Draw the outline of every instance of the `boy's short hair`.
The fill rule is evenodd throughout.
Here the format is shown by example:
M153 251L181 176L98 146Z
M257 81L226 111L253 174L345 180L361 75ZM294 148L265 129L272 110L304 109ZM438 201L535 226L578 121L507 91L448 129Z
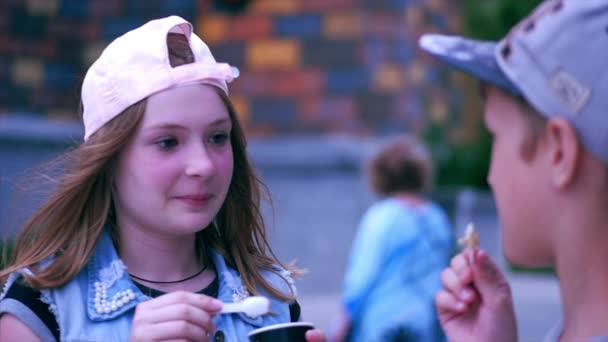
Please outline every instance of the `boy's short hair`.
M419 193L428 189L432 180L433 168L432 162L430 154L423 144L418 140L410 136L403 136L393 140L382 148L371 160L369 164L369 173L372 187L375 192L381 195L390 195L395 193L404 192Z
M534 12L514 27L508 35L499 42L478 41L463 38L431 34L422 36L419 43L422 48L445 62L482 80L523 98L539 113L547 119L558 116L564 117L574 126L584 148L608 165L608 116L606 112L608 105L608 69L606 65L608 58L608 0L546 0L538 6Z

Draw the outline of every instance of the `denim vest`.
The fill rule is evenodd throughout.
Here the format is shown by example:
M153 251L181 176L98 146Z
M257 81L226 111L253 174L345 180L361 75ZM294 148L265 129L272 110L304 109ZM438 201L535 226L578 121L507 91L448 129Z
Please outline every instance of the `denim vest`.
M150 300L131 280L122 261L119 259L108 232L104 231L99 239L92 257L78 275L61 287L42 290L42 300L48 303L59 325L61 341L128 341L135 307L139 303ZM267 325L290 322L289 303L275 298L259 286L258 294L268 297L271 302L271 314L253 318L241 313L216 315L213 320L217 330L215 339L227 341L247 341L247 334L252 330ZM219 280L218 299L224 302L237 302L249 296L237 271L229 267L222 256L215 251L211 251L211 257L216 269ZM263 277L275 288L285 294L295 293L294 283L287 270L276 267L277 273L262 270ZM18 278L20 274L11 274L4 292Z

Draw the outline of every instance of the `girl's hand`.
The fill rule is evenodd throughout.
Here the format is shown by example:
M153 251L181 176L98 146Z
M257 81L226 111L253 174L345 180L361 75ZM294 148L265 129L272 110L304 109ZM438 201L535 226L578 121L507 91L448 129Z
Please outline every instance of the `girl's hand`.
M199 294L182 291L175 291L146 302L141 303L136 306L130 337L131 341L152 341L171 340L194 341L209 341L208 334L216 332L212 320L213 316L221 310L223 303L214 298Z
M327 341L324 333L319 329L314 329L307 331L305 336L307 342L325 342Z
M441 323L449 341L490 341L511 342L517 340L517 332L510 287L504 275L484 251L478 249L474 250L466 250L453 258L450 267L444 270L441 277L444 288L436 295L436 305Z

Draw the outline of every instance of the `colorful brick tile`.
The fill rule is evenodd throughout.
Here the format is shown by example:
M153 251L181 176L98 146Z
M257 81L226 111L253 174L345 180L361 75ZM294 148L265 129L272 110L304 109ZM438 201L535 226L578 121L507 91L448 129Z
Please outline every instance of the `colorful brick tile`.
M447 0L427 0L425 4L430 11L437 13L443 13L447 10L449 5Z
M282 72L277 74L273 83L273 93L277 96L303 96L320 93L324 91L324 81L325 81L323 73L318 69L313 69L309 70L302 70Z
M352 94L369 90L370 86L370 74L367 68L346 68L342 69L336 69L328 70L326 76L326 87L329 94L343 94L345 93Z
M389 58L390 54L389 47L384 40L377 38L369 38L364 42L363 48L365 59L365 63L370 66L375 66L379 64L387 62Z
M389 52L388 60L391 62L397 63L405 67L415 60L416 54L417 45L414 40L410 41L401 39L396 41L391 44L391 48Z
M390 13L373 13L366 16L364 28L364 35L367 37L380 37L383 39L399 37L405 31L404 22L404 17L400 14Z
M273 27L271 18L267 16L255 15L244 15L242 16L235 16L229 23L229 29L230 39L237 40L255 40L268 39L273 31Z
M363 23L362 16L359 12L352 11L350 12L337 12L331 13L323 17L323 37L331 39L354 39L362 34L362 27Z
M357 105L353 96L324 96L318 95L303 97L299 107L299 122L329 122L346 121L346 122L355 120L357 115Z
M37 88L43 85L44 79L44 68L42 63L40 60L27 58L17 58L13 63L11 73L14 84L21 87L30 88Z
M128 18L106 18L102 25L102 38L105 40L110 41L125 33L126 32L136 28L145 23L145 21L140 19Z
M378 68L374 74L373 83L373 89L382 92L397 93L403 91L405 83L405 71L402 66L394 65L383 65Z
M46 41L36 44L26 44L28 51L28 55L35 56L42 59L46 60L55 58L59 55L58 51L60 47L52 41Z
M47 63L45 70L45 82L48 87L55 87L61 89L66 89L71 87L78 86L78 80L74 64L58 63Z
M160 8L157 9L161 16L173 15L177 15L182 17L187 20L192 21L196 16L196 7L195 9L196 1L194 0L161 0Z
M301 1L300 6L300 11L303 12L328 13L335 13L341 11L346 11L355 9L359 8L358 4L358 0L307 0L305 1Z
M244 125L248 125L250 120L250 109L249 102L248 98L244 96L234 95L230 95L230 100L233 105L240 122Z
M84 65L90 65L100 56L102 52L108 44L107 42L101 42L100 41L96 42L88 43L83 49L80 58L81 63Z
M94 18L113 17L120 16L124 0L88 0L89 8L89 16Z
M246 46L244 42L227 40L227 41L218 43L211 46L210 48L213 54L217 61L221 62L225 62L235 66L241 69L243 68L246 62L245 57Z
M251 118L254 122L265 123L271 123L280 128L291 128L295 122L297 114L297 104L295 100L290 98L273 98L275 97L265 98L258 97L251 100L251 106L252 110L251 114Z
M424 9L420 6L413 5L408 7L405 11L405 25L408 29L413 30L421 27L425 23Z
M434 28L440 31L445 31L448 27L448 23L447 19L444 15L434 14L430 16L431 24Z
M42 16L32 16L24 9L20 8L11 12L8 35L15 39L30 39L34 40L46 36L47 32L46 29L47 25L50 20L48 17Z
M300 63L300 46L298 41L294 40L277 40L272 40L254 41L249 44L246 49L246 59L248 66L254 70L277 69L281 70L288 69L295 69Z
M1 103L9 108L13 111L25 111L30 107L29 102L29 97L31 90L27 88L18 86L17 84L12 84L12 86L6 87L0 87L0 103Z
M67 40L73 40L77 39L83 41L91 41L99 38L100 34L100 27L94 23L87 21L50 21L47 26L48 35L56 39Z
M56 16L59 6L59 0L25 0L25 6L27 10L31 15L42 16Z
M413 62L407 67L406 76L407 80L410 85L414 87L421 86L425 80L426 67L419 62Z
M280 37L290 38L291 37L303 39L306 38L312 38L319 37L321 32L321 17L318 15L299 15L277 16L274 20L274 26L276 34Z
M358 5L362 8L367 11L387 11L385 10L394 11L398 11L403 9L404 5L402 1L388 0L360 0Z
M274 72L264 71L247 71L241 73L240 77L230 84L231 94L235 94L246 97L259 96L272 96L273 94L274 84L276 77Z
M71 121L75 119L75 113L76 111L72 108L67 107L63 108L56 108L52 109L47 112L47 116L50 120L57 121Z
M442 123L448 121L448 113L449 113L447 104L445 102L442 98L433 95L432 100L429 107L429 112L430 116L434 122L438 122Z
M195 27L196 32L207 44L213 43L227 41L228 36L229 32L229 20L226 16L220 15L203 15L198 18L198 22Z
M88 2L80 0L61 0L59 7L59 13L58 13L61 17L68 18L85 18L88 14Z
M157 16L160 8L162 7L163 0L147 0L145 1L124 1L122 7L122 12L124 16L133 17L142 17Z
M273 14L290 14L295 13L299 11L300 0L253 0L248 10L254 13Z
M306 40L302 42L302 64L306 67L313 66L326 68L341 67L350 67L361 66L363 61L361 57L359 42L356 40Z
M357 96L356 100L359 108L359 116L361 120L371 127L377 127L390 118L393 112L395 98L388 95L368 92Z

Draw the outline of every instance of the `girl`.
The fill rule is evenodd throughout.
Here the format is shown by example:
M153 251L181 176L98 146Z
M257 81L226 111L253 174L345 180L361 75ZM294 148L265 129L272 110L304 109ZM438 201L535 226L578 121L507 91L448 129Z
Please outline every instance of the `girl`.
M69 154L65 174L54 195L27 222L16 240L13 261L0 275L6 283L0 302L0 340L143 340L172 340L207 341L212 335L215 341L244 341L250 330L267 325L299 320L299 313L291 272L274 257L267 240L259 206L261 182L255 176L246 155L244 135L228 96L227 83L237 76L235 67L216 62L205 43L192 32L192 25L181 18L173 16L150 22L118 38L110 44L87 72L82 87L84 142ZM250 318L244 314L218 314L224 302L236 302L254 294L264 295L271 300L271 314ZM308 341L323 341L323 335L316 331L307 334Z

